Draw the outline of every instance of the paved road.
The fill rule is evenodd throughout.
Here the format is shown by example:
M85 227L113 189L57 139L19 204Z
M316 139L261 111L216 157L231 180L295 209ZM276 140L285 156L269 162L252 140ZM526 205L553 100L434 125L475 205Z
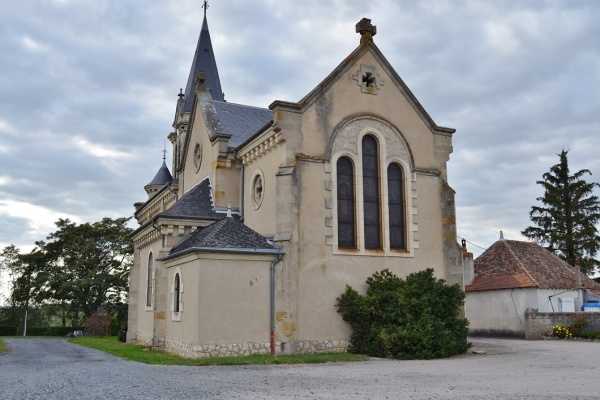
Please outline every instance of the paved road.
M281 366L204 367L154 366L125 361L98 351L71 344L63 339L6 339L10 352L0 354L0 399L232 399L546 399L600 399L600 343L561 341L527 341L490 339L474 340L474 350L483 350L487 354L469 354L448 359L427 361L404 361L375 359L367 362Z

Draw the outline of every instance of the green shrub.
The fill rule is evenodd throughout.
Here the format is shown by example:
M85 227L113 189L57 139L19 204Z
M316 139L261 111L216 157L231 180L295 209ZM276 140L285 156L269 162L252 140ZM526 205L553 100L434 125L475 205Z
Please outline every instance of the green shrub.
M600 340L600 329L591 329L587 330L583 330L581 334L581 337L586 339L599 340Z
M432 269L411 274L403 281L388 270L384 270L375 273L367 279L367 294L362 296L350 286L346 286L346 290L337 300L338 312L342 314L342 318L352 326L351 344L350 351L354 353L364 353L372 356L405 359L426 359L446 357L466 352L469 347L467 339L468 321L458 316L464 301L464 294L458 285L447 286L444 281L434 278Z
M117 336L118 341L122 342L126 342L126 335L128 327L127 322L126 320L122 322L119 330Z

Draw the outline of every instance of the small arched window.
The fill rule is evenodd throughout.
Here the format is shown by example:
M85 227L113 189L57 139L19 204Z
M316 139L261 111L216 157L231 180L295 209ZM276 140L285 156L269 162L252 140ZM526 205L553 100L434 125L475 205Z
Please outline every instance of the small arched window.
M180 310L180 305L181 287L180 276L178 272L175 276L174 285L173 311L175 312L179 312Z
M395 163L393 163L388 166L387 172L388 182L388 195L389 225L390 249L399 250L406 250L405 229L404 184L403 171L401 166Z
M365 135L362 140L363 188L364 226L365 249L381 249L381 218L379 171L378 152L378 144L376 139L370 135Z
M337 206L338 228L338 246L343 247L356 248L355 200L354 183L354 169L352 161L346 157L340 157L337 162Z
M147 274L147 295L146 304L147 308L152 306L153 294L153 256L151 252L149 255L148 261Z

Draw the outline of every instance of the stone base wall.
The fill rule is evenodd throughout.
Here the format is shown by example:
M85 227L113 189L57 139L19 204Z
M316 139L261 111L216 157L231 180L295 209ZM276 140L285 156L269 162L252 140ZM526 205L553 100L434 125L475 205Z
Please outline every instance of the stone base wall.
M528 308L525 312L525 338L529 340L541 340L555 325L569 326L572 316L584 314L589 325L600 327L600 313L595 312L577 313L551 312L539 312L535 309Z
M181 356L186 358L199 359L211 357L244 356L258 354L270 354L270 343L251 343L229 344L196 344L188 342L171 339L166 339L165 344L165 351L169 353Z
M299 354L328 353L332 352L343 353L348 351L349 344L349 340L345 340L340 340L318 341L302 341L296 342L296 353Z
M153 342L153 335L151 334L142 333L138 332L135 339L135 343L147 346L152 346Z
M265 355L270 353L270 343L266 342L254 343L222 344L196 344L188 342L171 339L166 339L165 344L165 351L185 358L198 359L213 357L242 356L247 356L257 354ZM295 343L295 351L291 354L307 354L337 352L346 352L349 345L349 340L332 340L330 341L304 341ZM275 354L284 354L285 344L280 342L275 342Z

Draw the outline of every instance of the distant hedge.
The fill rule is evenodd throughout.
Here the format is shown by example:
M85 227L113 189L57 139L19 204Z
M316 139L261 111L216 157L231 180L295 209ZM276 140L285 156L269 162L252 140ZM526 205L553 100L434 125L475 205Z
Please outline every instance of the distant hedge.
M27 336L66 336L67 334L77 330L84 330L80 327L37 327L33 326L31 327L27 327ZM13 326L0 326L0 336L9 336L22 335L22 327L17 328Z

